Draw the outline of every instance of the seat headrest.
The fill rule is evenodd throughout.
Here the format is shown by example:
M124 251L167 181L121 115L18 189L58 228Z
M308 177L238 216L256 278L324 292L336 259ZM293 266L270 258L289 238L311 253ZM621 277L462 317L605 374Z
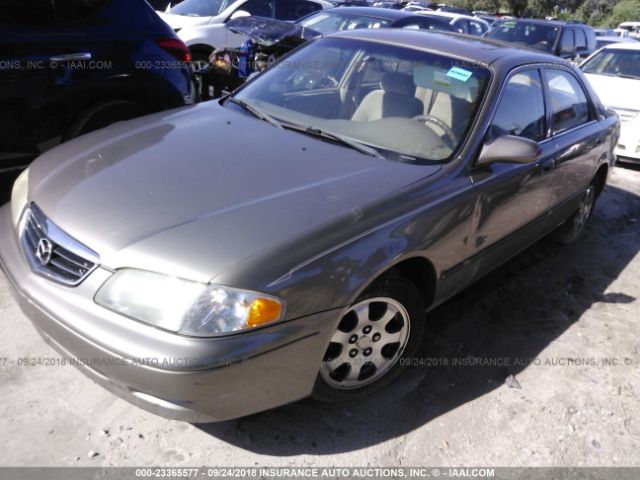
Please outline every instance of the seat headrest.
M446 93L455 97L469 101L473 101L478 90L479 84L478 79L474 77L472 72L460 69L449 69L423 64L416 64L413 69L413 83L417 86L436 91Z
M392 93L407 96L413 96L415 93L415 85L410 75L396 72L385 72L381 78L381 87L385 93Z

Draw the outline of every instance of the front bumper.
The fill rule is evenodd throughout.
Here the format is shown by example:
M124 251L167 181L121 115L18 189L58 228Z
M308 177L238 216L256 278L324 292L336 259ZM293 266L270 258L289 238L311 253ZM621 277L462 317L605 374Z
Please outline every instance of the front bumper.
M53 283L31 272L21 251L10 219L9 206L0 208L0 266L7 276L15 298L45 341L93 380L121 398L161 416L191 422L221 421L251 414L307 397L312 389L328 342L338 317L337 311L325 312L241 334L209 339L184 337L130 320L96 305L93 300L96 291L112 273L100 267L77 287L67 287Z
M627 162L640 163L640 121L634 121L630 122L623 122L621 125L620 137L614 151L615 154L620 161Z

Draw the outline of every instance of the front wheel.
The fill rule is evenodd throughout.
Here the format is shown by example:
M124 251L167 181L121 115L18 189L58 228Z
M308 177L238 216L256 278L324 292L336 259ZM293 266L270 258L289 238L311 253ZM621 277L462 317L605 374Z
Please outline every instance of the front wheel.
M553 234L553 238L557 241L564 244L569 244L575 242L584 232L586 226L592 214L596 199L596 186L592 183L583 194L580 203L576 212L563 223Z
M330 402L360 398L369 394L393 382L407 365L409 358L415 354L421 342L424 330L424 304L420 293L414 284L397 272L391 272L375 282L343 315L329 342L312 394L315 399Z

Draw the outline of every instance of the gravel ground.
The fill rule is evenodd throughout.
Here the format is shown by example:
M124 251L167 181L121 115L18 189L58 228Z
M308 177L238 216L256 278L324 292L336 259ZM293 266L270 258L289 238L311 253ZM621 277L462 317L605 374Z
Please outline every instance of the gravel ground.
M411 368L396 388L379 394L357 405L325 406L307 400L239 420L200 426L166 420L133 407L98 387L72 367L18 366L17 359L22 356L58 357L39 337L11 298L5 278L0 274L0 319L3 339L0 349L0 466L260 465L403 466L431 465L446 466L640 466L640 233L640 171L616 167L586 235L575 246L561 247L545 239L429 315L431 335L424 347L425 363Z

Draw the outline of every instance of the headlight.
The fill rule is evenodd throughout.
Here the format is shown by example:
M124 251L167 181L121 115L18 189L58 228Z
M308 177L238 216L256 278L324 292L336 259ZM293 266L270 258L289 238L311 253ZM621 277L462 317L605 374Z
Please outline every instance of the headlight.
M17 227L18 223L27 203L28 195L28 188L29 170L25 169L16 180L13 186L11 198L11 217L14 227Z
M95 296L95 302L104 307L154 326L187 335L206 337L241 331L277 321L282 318L284 309L283 304L279 299L263 294L215 285L209 285L145 271L130 269L124 269L117 272L106 281Z

